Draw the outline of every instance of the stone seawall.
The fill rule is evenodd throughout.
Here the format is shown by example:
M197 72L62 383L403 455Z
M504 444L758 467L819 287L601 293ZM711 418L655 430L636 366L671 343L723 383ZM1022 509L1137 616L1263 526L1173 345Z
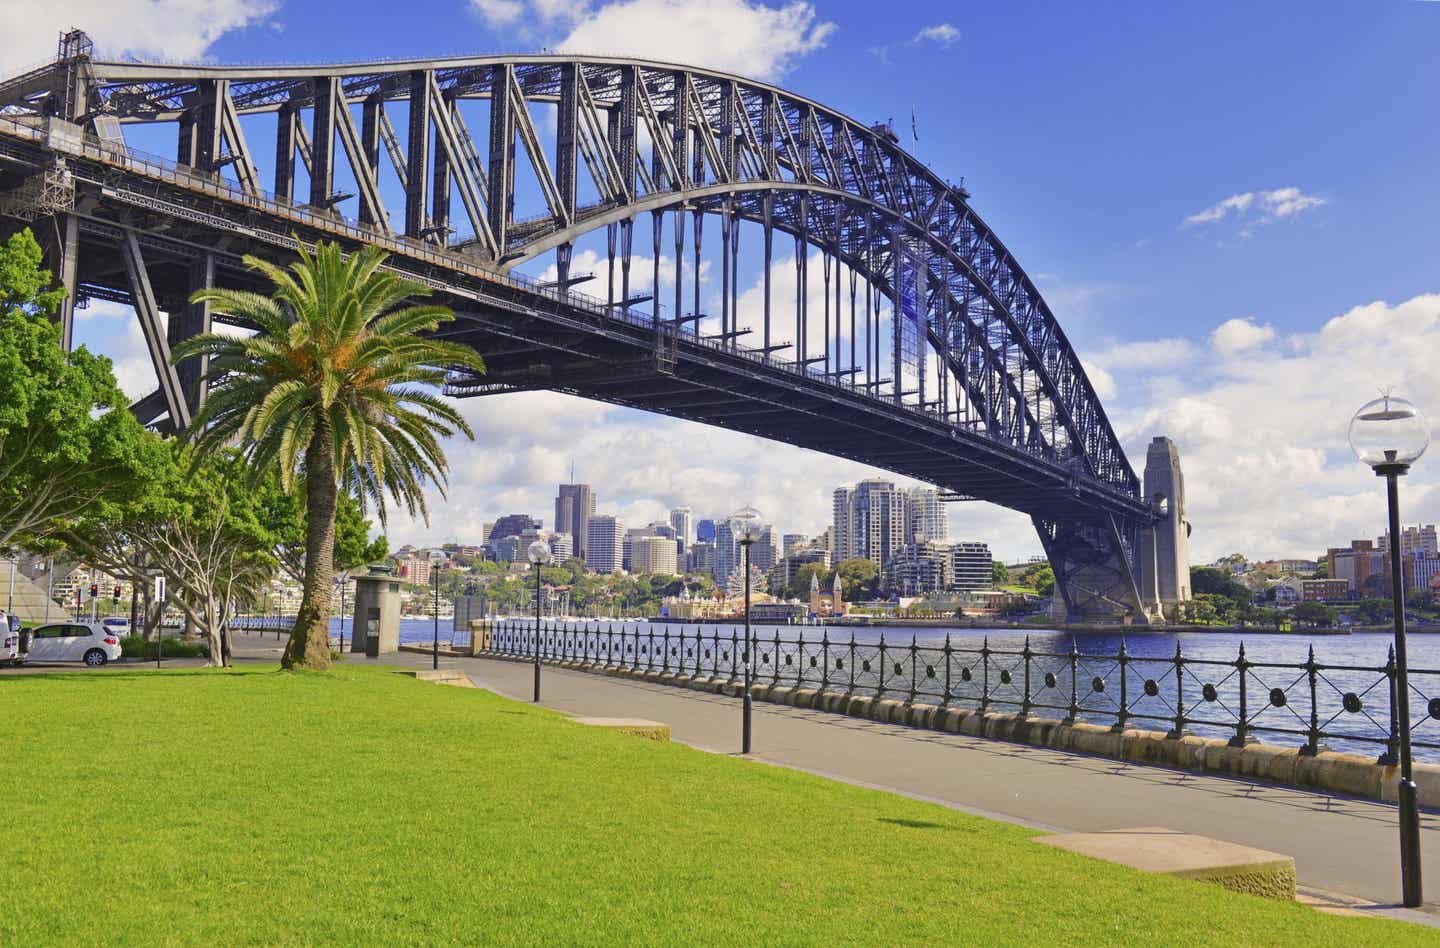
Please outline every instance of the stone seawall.
M948 706L782 685L758 684L751 689L754 700L818 710L865 719L1081 753L1131 762L1266 781L1295 787L1336 792L1388 802L1396 801L1398 767L1379 764L1370 756L1324 751L1309 756L1298 749L1258 743L1234 747L1225 739L1188 735L1172 738L1164 732L1110 726ZM742 687L728 679L610 667L584 662L546 660L546 665L739 697ZM1416 764L1413 770L1421 806L1440 810L1440 765ZM476 657L529 663L531 659L477 652Z

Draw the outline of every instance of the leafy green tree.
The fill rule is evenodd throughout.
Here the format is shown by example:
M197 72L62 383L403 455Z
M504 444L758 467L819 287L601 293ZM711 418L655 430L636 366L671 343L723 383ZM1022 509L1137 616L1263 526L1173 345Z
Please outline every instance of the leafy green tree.
M1374 625L1393 622L1393 605L1390 599L1368 598L1360 601L1355 609L1357 617L1363 624Z
M211 455L227 444L237 444L254 472L277 469L284 488L305 490L306 532L302 602L281 665L327 670L331 662L328 632L338 498L342 491L375 508L383 525L388 500L429 521L423 491L427 481L444 490L448 465L439 439L458 433L474 437L463 417L438 394L451 368L484 371L483 360L469 347L428 336L454 316L445 306L406 304L430 294L429 288L384 269L385 252L369 247L346 258L336 244L321 243L286 269L247 255L244 264L272 281L273 296L220 288L202 290L191 296L258 326L255 336L200 335L175 346L174 361L207 355L212 390L192 429L199 452Z
M61 348L59 330L51 321L64 292L48 289L51 274L41 267L42 253L29 230L21 230L0 245L0 548L42 545L48 536L104 501L122 499L143 487L147 470L158 450L158 439L143 429L127 409L128 400L115 383L110 361L81 347L67 353Z
M797 569L793 580L788 588L787 592L790 597L808 601L813 578L818 578L821 589L827 591L833 583L834 573L822 564L818 563L807 563ZM842 583L845 583L842 572ZM850 589L847 582L846 589ZM846 595L850 595L847 590ZM867 560L862 562L871 562Z
M261 496L251 488L245 461L232 449L197 459L188 444L172 439L149 469L148 489L122 502L103 501L57 536L92 564L145 583L144 568L158 568L166 577L171 599L209 642L210 664L228 664L228 649L223 638L226 623L241 601L252 599L275 570L275 536L268 526Z
M1295 621L1316 627L1328 627L1333 626L1337 618L1336 611L1333 607L1317 602L1302 602L1294 607L1292 614Z
M1009 573L1008 569L1004 563L995 559L992 563L992 575L993 583L998 586L1007 583L1009 579Z
M1251 595L1249 588L1235 580L1229 571L1212 567L1192 567L1190 571L1192 591L1197 594L1204 593L1225 596L1232 599L1250 599Z
M848 601L856 601L874 599L878 595L879 577L879 567L869 559L855 558L841 561L836 568L842 583L844 597ZM808 585L805 592L808 594Z
M1048 563L1036 569L1031 571L1029 575L1030 580L1038 595L1043 596L1049 596L1053 594L1056 581L1053 569Z

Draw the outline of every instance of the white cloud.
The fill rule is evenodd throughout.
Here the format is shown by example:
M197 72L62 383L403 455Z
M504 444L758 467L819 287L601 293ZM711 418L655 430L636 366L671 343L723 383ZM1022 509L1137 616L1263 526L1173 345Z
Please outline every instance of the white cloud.
M518 21L526 11L525 4L520 0L470 0L470 5L482 18L489 26L496 27L508 26Z
M1325 322L1319 331L1280 338L1271 327L1240 319L1226 321L1210 337L1214 352L1183 367L1135 373L1145 404L1128 399L1106 404L1134 462L1143 463L1145 445L1154 434L1170 435L1180 448L1192 524L1192 558L1199 563L1238 549L1252 556L1313 555L1354 538L1374 537L1384 529L1384 497L1373 476L1354 459L1345 440L1350 413L1386 385L1424 407L1440 408L1440 379L1433 370L1433 353L1440 348L1440 294L1429 294L1395 304L1375 302L1353 308ZM1421 461L1406 480L1405 519L1432 521L1440 514L1440 470Z
M961 31L950 23L941 23L925 27L916 34L912 42L918 43L926 41L935 42L944 47L948 47L961 38Z
M1193 361L1196 355L1196 347L1188 340L1180 337L1154 340L1142 340L1115 344L1093 355L1093 362L1111 371L1162 370L1166 371L1180 369Z
M1222 354L1231 355L1266 343L1274 339L1276 334L1272 326L1259 324L1248 318L1232 318L1219 326L1212 332L1210 338L1212 347Z
M1265 191L1237 193L1185 218L1181 226L1188 227L1215 223L1230 217L1247 222L1247 227L1293 217L1304 211L1325 205L1328 201L1317 196L1305 194L1297 187L1292 186ZM1247 237L1249 233L1241 231Z
M819 20L813 5L796 0L774 8L756 0L621 0L587 10L575 18L574 28L554 46L564 52L623 55L702 66L761 79L777 79L792 67L795 60L822 47L836 27L832 22Z
M55 57L58 34L76 27L86 30L96 44L98 53L108 56L131 54L140 57L189 60L203 57L215 41L232 30L263 23L278 7L278 0L66 0L47 4L26 0L3 0L0 4L0 21L6 25L0 32L0 73L7 75Z

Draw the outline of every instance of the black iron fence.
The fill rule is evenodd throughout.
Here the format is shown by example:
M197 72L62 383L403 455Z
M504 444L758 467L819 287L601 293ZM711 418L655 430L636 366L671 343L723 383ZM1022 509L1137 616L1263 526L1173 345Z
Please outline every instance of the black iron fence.
M1187 657L1178 643L1173 654L1164 657L1132 655L1123 642L1115 653L1082 653L1074 641L1066 652L1032 649L1028 637L1023 647L957 646L947 635L943 644L856 641L853 633L754 631L748 652L741 629L621 626L573 622L545 622L538 637L541 660L573 662L741 682L746 661L752 658L755 684L801 687L975 709L1044 714L1066 720L1165 730L1172 735L1227 736L1236 746L1266 737L1272 743L1300 742L1302 753L1336 750L1377 753L1381 762L1394 763L1399 733L1394 701L1395 673L1393 647L1385 665L1333 664L1318 661L1312 645L1306 662L1267 662L1249 654L1241 643L1233 660ZM1440 696L1440 669L1410 669L1411 737L1417 756L1440 760ZM489 653L532 658L536 647L535 622L497 621L489 630Z

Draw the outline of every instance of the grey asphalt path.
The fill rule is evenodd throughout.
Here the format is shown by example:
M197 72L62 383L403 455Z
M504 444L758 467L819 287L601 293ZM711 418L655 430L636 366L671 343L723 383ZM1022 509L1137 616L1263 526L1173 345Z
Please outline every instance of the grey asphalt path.
M1314 895L1332 894L1384 907L1398 903L1400 888L1396 808L1373 801L1121 762L1102 758L843 717L836 714L755 702L753 755L754 759L929 800L977 814L1059 832L1088 832L1158 825L1294 856L1299 884ZM546 666L542 671L542 704L573 715L646 718L670 724L674 739L715 753L738 753L740 737L739 699ZM518 662L441 656L441 666L463 669L478 686L527 702L532 694L532 666ZM1423 816L1422 844L1433 899L1440 903L1440 813ZM429 668L429 656L402 653L385 657L385 663ZM1440 922L1439 906L1414 920Z

